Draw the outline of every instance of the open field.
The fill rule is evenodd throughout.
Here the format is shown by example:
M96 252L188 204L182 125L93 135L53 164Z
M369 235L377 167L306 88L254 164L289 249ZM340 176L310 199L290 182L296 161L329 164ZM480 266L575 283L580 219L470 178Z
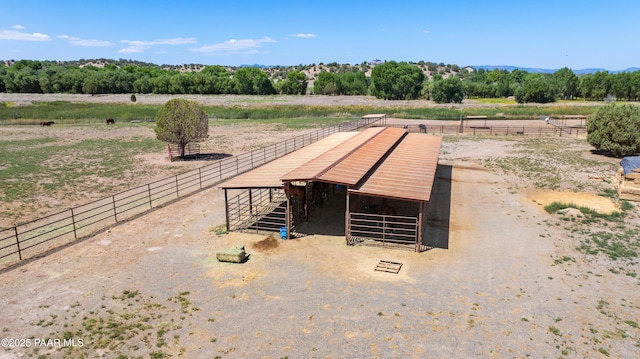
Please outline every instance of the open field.
M530 104L520 105L510 102L491 103L487 101L464 100L462 104L437 104L432 101L424 100L390 101L377 99L372 96L336 96L314 95L301 96L297 95L270 95L266 96L246 95L170 95L148 94L136 94L136 104L145 105L161 105L170 99L177 97L193 100L204 106L236 106L251 107L289 105L320 106L366 106L392 109L401 108L439 107L446 108L485 107L489 108L498 105L507 105L525 107L590 106L601 106L603 102L577 101L569 103L561 102L546 104ZM9 102L19 106L40 102L51 102L62 101L77 102L130 104L130 94L108 95L54 94L38 94L0 93L0 102Z
M18 346L0 348L0 359L28 357L121 358L213 357L230 358L341 358L439 357L554 358L628 358L640 356L639 264L640 208L615 199L612 182L619 160L594 154L583 138L543 138L487 136L445 136L427 230L440 247L421 253L371 247L347 247L341 237L311 236L285 242L254 233L224 233L224 196L219 188L211 188L99 234L73 246L0 274L0 338L25 339ZM110 128L94 126L66 126L47 128L1 128L4 138L31 142L33 147L79 143L99 137L140 144L121 147L127 158L135 158L134 164L112 161L119 166L142 167L133 177L156 176L197 166L198 162L167 163L164 152L131 154L132 148L144 147L152 127L123 125ZM278 128L234 125L215 130L222 136L205 146L209 151L234 154L293 135ZM245 264L218 263L214 257L217 250L243 244L251 257ZM59 182L60 198L46 193L36 201L71 206L73 200L85 202L88 194L76 197ZM557 201L595 210L571 217L545 211L543 207ZM380 259L404 263L398 275L373 271ZM86 148L70 147L66 166L80 162L72 153L91 152ZM33 186L44 181L34 174Z

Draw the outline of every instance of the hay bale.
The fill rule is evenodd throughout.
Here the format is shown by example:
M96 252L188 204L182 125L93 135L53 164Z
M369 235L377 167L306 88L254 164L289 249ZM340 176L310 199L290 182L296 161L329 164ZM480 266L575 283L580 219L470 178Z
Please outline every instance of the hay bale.
M242 247L237 247L221 250L216 253L216 257L218 261L222 262L243 263L247 258L247 254L246 254L244 246L240 246Z

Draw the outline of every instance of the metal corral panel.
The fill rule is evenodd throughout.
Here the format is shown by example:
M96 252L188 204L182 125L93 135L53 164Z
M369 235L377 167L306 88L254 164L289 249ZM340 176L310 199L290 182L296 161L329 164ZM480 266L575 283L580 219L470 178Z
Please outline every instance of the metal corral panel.
M221 188L274 188L283 186L280 177L307 162L310 158L314 158L324 153L345 141L357 135L359 132L338 132L318 141L248 172L235 177L220 185Z
M321 174L330 168L360 147L385 130L383 127L377 127L373 128L369 128L359 133L355 136L330 149L324 153L310 160L299 167L291 171L280 178L283 181L303 181L314 180Z
M434 181L442 141L442 137L423 134L408 134L396 148L364 183L357 189L349 190L350 193L418 201L429 201Z
M394 128L385 128L385 130L355 150L334 166L328 169L325 173L318 176L317 180L324 182L337 183L349 186L355 186L407 133L406 129Z

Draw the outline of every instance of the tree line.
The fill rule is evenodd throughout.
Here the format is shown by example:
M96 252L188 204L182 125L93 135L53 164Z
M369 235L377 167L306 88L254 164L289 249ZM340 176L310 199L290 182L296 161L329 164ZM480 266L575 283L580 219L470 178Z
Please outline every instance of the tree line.
M541 103L553 102L559 99L575 99L598 100L614 99L632 101L640 101L640 71L613 73L604 71L578 76L570 69L565 67L551 74L533 73L517 69L510 71L460 68L456 66L421 62L413 63L389 61L372 66L366 63L353 66L346 64L329 64L310 78L302 71L316 65L284 68L272 71L257 67L229 68L217 65L180 69L143 63L123 63L119 66L110 62L103 67L48 61L21 60L7 65L0 65L0 92L25 93L119 94L126 93L157 94L236 94L257 95L282 94L368 95L390 100L430 99L439 103L460 102L466 98L502 98L513 96L518 103L534 102ZM309 80L313 80L313 87L308 88Z

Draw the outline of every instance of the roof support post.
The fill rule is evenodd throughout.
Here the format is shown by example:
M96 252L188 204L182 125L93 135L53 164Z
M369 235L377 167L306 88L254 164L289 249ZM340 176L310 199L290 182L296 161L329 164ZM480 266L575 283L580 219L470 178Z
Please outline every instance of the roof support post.
M345 240L347 245L349 245L350 237L350 194L347 187L346 201L345 216Z
M291 209L291 203L289 187L290 186L290 182L286 182L288 183L285 183L284 188L286 199L286 208L285 221L285 225L287 229L287 238L285 239L289 240L290 239L291 227L292 220Z
M425 210L427 202L419 202L419 210L417 227L416 240L416 245L415 250L416 252L420 252L420 250L423 238L423 228L424 216L426 215Z
M229 211L228 197L227 193L227 189L225 187L224 191L225 207L226 229L228 233L230 230Z

